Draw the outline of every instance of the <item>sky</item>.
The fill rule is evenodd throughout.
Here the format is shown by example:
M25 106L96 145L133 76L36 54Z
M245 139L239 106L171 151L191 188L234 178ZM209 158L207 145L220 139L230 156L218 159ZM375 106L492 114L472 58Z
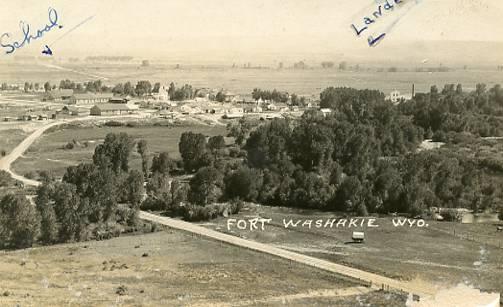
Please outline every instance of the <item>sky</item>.
M48 7L54 8L58 14L58 22L63 28L54 28L35 41L16 50L13 55L38 55L47 43L55 54L62 57L108 55L128 55L155 58L186 58L197 62L229 58L241 60L270 55L287 59L322 58L327 55L332 56L351 55L371 58L375 56L380 58L400 56L403 46L413 45L415 49L431 42L475 41L480 42L503 43L503 0L404 0L391 11L386 11L358 37L350 26L363 27L363 18L372 14L382 0L141 0L51 0L4 0L0 14L0 34L9 33L11 37L1 40L5 44L24 39L19 24L21 20L29 23L33 30L43 28L48 21ZM385 38L375 47L369 47L367 40L369 35L375 36L386 32ZM453 56L463 55L462 50L452 50ZM88 19L88 21L68 33L73 27ZM491 59L498 56L493 49L493 54L488 54ZM479 54L484 57L484 50L478 50Z

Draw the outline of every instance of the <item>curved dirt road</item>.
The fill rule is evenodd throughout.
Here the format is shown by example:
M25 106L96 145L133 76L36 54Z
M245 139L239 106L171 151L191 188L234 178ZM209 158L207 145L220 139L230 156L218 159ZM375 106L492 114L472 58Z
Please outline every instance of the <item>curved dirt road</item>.
M38 186L40 183L37 181L29 179L14 173L11 169L11 165L46 131L52 127L66 123L65 121L57 121L41 127L36 130L26 138L16 147L7 155L0 160L0 170L3 170L7 172L15 179L22 182L26 185L34 186Z

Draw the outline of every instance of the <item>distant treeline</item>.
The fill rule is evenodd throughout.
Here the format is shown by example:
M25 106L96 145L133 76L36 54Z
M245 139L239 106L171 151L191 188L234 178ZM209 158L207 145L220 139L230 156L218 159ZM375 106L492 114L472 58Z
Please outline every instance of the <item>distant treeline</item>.
M131 56L89 56L85 58L85 61L101 62L114 61L118 61L127 62L132 60L134 58Z

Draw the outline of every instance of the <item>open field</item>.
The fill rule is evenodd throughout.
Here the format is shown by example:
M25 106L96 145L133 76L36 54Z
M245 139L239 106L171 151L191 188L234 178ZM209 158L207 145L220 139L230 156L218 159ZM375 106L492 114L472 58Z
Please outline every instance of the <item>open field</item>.
M20 143L27 135L23 130L17 129L10 129L6 130L0 130L0 150L5 150L6 153L8 153Z
M429 227L394 227L390 218L378 218L375 223L380 227L366 230L366 242L362 244L350 244L352 231L363 230L359 228L315 228L301 227L284 229L283 219L290 220L323 219L323 224L328 219L337 218L335 214L314 211L250 205L237 216L231 217L247 219L255 217L272 218L272 224L265 224L265 231L257 230L241 230L234 226L227 232L227 218L222 218L202 225L221 231L233 234L249 239L332 261L398 279L409 280L417 284L426 283L439 287L450 287L462 282L489 291L503 292L503 249L479 242L463 240L437 228L452 227L454 223L427 221ZM486 232L492 231L492 236L498 236L503 242L503 234L495 232L494 225L476 225L480 228L486 228Z
M51 171L57 176L62 176L66 168L71 165L75 165L82 162L91 161L95 147L102 142L108 133L115 133L126 132L135 139L143 139L147 140L150 154L166 151L174 158L180 158L178 148L178 144L181 134L186 131L192 131L196 133L202 133L209 136L218 135L226 135L226 130L225 126L205 126L201 125L179 126L157 126L117 127L101 127L90 125L82 127L78 126L46 133L30 147L28 151L19 159L13 165L13 170L19 174L25 174L36 171L45 170ZM134 152L131 156L131 167L137 169L141 169L141 161L140 156ZM71 149L64 149L65 145L73 140L81 144ZM87 142L88 146L82 145Z
M485 71L459 70L448 72L435 73L421 72L385 72L379 73L364 71L359 72L315 69L300 70L250 69L213 68L209 69L199 68L191 68L173 69L173 65L153 64L149 67L141 67L135 64L94 64L90 63L74 64L32 64L0 63L0 81L17 83L49 81L53 84L58 84L63 79L70 79L77 82L92 80L102 77L106 84L131 81L146 80L168 84L173 81L178 84L188 83L195 87L225 88L240 95L249 95L255 87L267 89L274 89L283 90L303 95L313 95L318 96L321 90L329 86L348 86L361 89L365 88L378 89L388 94L392 90L396 89L404 93L411 92L411 84L415 83L417 92L429 91L431 85L436 85L442 87L446 83L461 83L466 91L475 88L476 83L486 83L489 87L498 83L503 84L503 71Z
M373 306L403 306L405 298L390 293L372 292L353 283L321 271L258 253L168 230L147 235L116 238L107 241L70 244L0 253L0 291L4 296L0 297L0 305L47 306L65 305L90 306L130 305L153 306L207 306L211 304L229 306L302 306L306 304L324 306L366 305L371 302ZM124 295L117 294L119 286L125 288Z

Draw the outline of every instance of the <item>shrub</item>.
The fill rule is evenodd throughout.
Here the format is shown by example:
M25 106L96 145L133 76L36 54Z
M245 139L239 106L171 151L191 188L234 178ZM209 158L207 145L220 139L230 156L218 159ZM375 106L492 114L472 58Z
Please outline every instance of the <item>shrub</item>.
M10 185L13 181L9 173L5 172L7 171L0 170L0 187L6 187Z
M200 206L192 204L189 204L180 208L184 220L193 222L206 221L222 216L227 215L232 212L236 212L240 210L241 205L237 204L232 205L227 203L223 204L213 204L205 206Z
M35 179L37 176L36 172L32 171L31 171L27 173L23 176L29 179Z
M105 126L112 127L120 127L124 125L122 122L114 121L108 121L104 123Z
M235 147L231 147L230 149L229 147L229 156L233 158L235 158L239 157L241 151L240 149Z
M244 202L243 201L239 199L236 199L232 201L231 202L229 205L230 213L233 214L238 214L244 206Z
M97 226L93 231L92 233L94 238L97 240L109 239L113 237L118 237L123 231L124 233L124 227L117 223L113 222L109 222L107 223L102 223Z
M444 131L440 130L438 130L433 134L432 141L435 142L446 142L447 140L447 135Z
M74 149L75 145L73 142L68 142L65 146L64 148L68 150L70 150Z
M1 150L0 153L0 154L2 157L6 156L6 151L5 150Z
M441 211L440 215L444 218L445 221L458 221L460 218L456 210L446 209L448 210L445 210Z
M165 203L162 200L154 198L151 196L149 196L143 201L140 207L142 211L143 210L156 211L164 210L166 207Z

